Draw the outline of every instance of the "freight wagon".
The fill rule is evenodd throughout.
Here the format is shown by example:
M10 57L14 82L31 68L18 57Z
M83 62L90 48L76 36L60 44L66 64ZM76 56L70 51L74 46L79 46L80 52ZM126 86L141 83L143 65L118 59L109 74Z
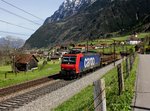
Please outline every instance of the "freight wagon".
M63 55L61 65L61 71L60 73L64 76L73 77L77 78L75 77L81 76L81 75L97 68L100 67L100 54L92 52L87 52L85 53L71 54L67 54Z

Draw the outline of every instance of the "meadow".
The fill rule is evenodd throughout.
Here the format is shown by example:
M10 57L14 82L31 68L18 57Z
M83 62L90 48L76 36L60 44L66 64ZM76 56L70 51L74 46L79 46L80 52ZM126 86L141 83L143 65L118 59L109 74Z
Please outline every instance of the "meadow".
M48 76L54 74L58 73L60 70L60 63L59 61L55 61L55 63L52 62L54 61L51 61L47 62L47 64L43 66L43 60L40 60L39 64L38 65L38 69L37 69L30 71L26 72L12 73L11 65L3 66L0 67L0 88L1 88L17 84L32 80Z

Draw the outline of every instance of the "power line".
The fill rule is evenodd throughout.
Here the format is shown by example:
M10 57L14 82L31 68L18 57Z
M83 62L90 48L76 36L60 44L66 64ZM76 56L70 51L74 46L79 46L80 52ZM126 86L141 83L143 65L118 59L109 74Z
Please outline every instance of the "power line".
M16 14L12 12L0 7L0 10L4 11L8 13L16 16L27 21L37 25L42 25L40 24L35 22L22 16Z
M0 21L1 22L11 25L19 27L27 30L34 31L35 31L35 30L25 27L15 24L5 21L1 20Z
M1 33L12 34L24 36L31 36L29 35L18 33L13 32L3 31L0 30Z
M44 20L28 12L14 5L10 3L5 1L6 0L0 0L3 2L19 10L23 11L23 12L28 14L40 20L44 21Z

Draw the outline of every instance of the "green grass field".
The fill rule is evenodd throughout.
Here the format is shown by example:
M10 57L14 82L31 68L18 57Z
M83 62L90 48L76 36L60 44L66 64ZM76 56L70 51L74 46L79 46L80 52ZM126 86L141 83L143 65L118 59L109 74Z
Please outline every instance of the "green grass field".
M116 68L115 68L110 71L104 76L102 77L105 79L105 83L107 88L106 89L106 95L107 107L107 111L130 111L131 109L130 107L134 92L135 75L136 73L138 62L138 58L136 58L134 65L129 77L125 79L125 90L121 96L118 96L118 89L117 76L117 72ZM52 110L55 111L94 111L93 98L93 86L88 86L88 87L84 89L79 93L74 96L70 99L59 106L56 108ZM115 78L113 82L112 79L112 78Z
M133 45L128 45L122 46L124 45L120 46L115 46L115 52L119 54L121 52L129 52L131 48L134 52L135 47L134 49L135 46ZM100 52L104 52L104 54L107 53L105 54L109 53L113 53L114 51L114 46L110 46L112 47L108 47L103 49L102 48L100 49L96 49L93 51Z
M56 61L53 65L53 62L48 62L48 64L46 64L43 68L42 65L42 60L39 64L38 69L34 70L35 71L21 72L16 74L14 73L8 73L6 72L11 71L11 66L4 66L0 67L0 88L5 87L12 85L18 84L21 83L35 79L47 76L58 73L60 70L60 65L59 61ZM5 73L7 73L6 78L5 77Z
M96 44L103 44L104 43L111 44L115 41L112 40L120 41L123 41L128 39L131 35L126 35L124 36L114 37L105 39L101 39L91 40L88 42L90 44L88 45L93 44L95 45ZM138 38L143 38L147 36L150 36L150 32L148 33L140 33L138 34ZM86 42L80 42L82 43L78 43L81 44L86 44Z
M130 38L130 35L129 35L125 35L127 36L120 37L122 36L113 38L115 40L127 40L129 36ZM139 33L138 36L138 38L144 38L146 36L150 35L150 33Z

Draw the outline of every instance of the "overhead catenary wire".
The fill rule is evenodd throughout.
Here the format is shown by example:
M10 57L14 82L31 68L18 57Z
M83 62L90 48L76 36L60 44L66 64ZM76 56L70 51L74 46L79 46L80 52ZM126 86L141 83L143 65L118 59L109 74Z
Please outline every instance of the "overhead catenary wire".
M14 32L4 31L0 30L1 33L14 34L14 35L27 36L31 36L29 35L24 34L20 33L16 33Z
M2 20L0 20L0 22L1 22L11 25L19 27L27 30L34 31L36 30L32 29L22 26L12 23Z
M0 10L4 11L8 13L18 17L27 21L37 25L42 25L31 20L19 15L5 9L1 7L0 6Z
M33 14L26 11L10 3L5 1L6 0L0 0L3 2L17 9L22 11L23 12L32 16L40 20L44 21L42 18L38 17L35 15L33 15Z

